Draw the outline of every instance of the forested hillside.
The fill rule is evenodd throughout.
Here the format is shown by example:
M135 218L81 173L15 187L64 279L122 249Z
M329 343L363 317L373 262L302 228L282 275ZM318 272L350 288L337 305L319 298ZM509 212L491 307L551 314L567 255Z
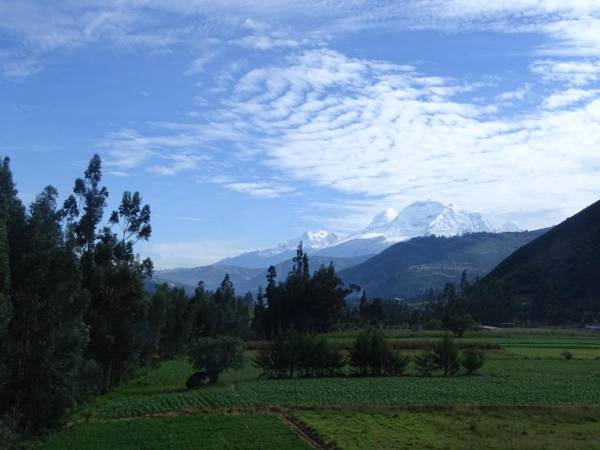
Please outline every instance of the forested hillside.
M600 202L596 202L518 250L498 265L484 280L485 284L502 286L518 304L519 316L523 319L558 322L568 320L579 321L597 318L600 311Z
M347 285L352 283L361 286L371 296L408 298L422 295L431 290L442 289L447 282L456 283L465 270L471 279L486 274L506 257L523 245L543 234L545 230L539 231L499 233L476 233L453 237L420 237L396 244L361 264L341 271L340 275Z

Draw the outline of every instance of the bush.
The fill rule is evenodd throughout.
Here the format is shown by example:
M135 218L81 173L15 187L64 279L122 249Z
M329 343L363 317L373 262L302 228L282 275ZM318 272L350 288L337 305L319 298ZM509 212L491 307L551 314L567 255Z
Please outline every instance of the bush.
M443 376L455 376L458 372L460 365L460 352L459 348L450 337L447 333L441 340L433 346L432 352L433 366L438 370L442 371Z
M269 378L288 378L296 376L310 377L338 376L346 364L346 360L340 350L328 343L325 339L299 335L295 333L289 333L274 340L270 347L259 350L253 359L254 366L263 369L263 376Z
M561 356L562 355L564 359L569 360L573 359L574 356L572 352L567 350L565 350L561 352Z
M417 372L420 376L426 377L430 376L435 369L432 351L431 349L423 349L415 358L415 364Z
M359 334L350 352L350 364L355 369L355 373L361 376L378 376L385 375L394 376L403 374L408 364L409 360L409 356L402 356L393 350L392 346L386 341L384 335L380 332L374 330L370 330Z
M238 368L243 365L243 345L242 341L236 338L219 336L215 338L202 338L197 340L192 344L190 352L190 360L193 364L194 370L207 372L211 383L217 382L221 372L228 369Z
M461 364L466 371L466 375L472 375L476 373L484 365L485 359L484 353L481 351L473 349L468 349L463 352L461 360Z

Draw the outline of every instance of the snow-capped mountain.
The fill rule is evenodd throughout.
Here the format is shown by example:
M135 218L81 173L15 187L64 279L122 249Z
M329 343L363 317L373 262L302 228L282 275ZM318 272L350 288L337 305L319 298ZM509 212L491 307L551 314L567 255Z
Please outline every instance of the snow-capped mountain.
M243 253L235 257L227 258L216 263L215 265L227 265L251 268L264 268L274 264L278 264L295 256L297 245L302 241L304 250L310 253L315 253L325 248L333 246L339 242L340 238L335 234L323 230L306 232L299 237L282 242L276 246L271 248Z
M379 213L365 229L346 238L334 246L320 250L318 254L341 257L356 256L360 254L375 254L396 243L422 236L453 236L477 232L495 232L494 228L481 214L465 211L452 204L447 205L432 200L413 202L399 212L390 208Z
M523 231L520 227L513 222L507 221L505 221L502 225L495 227L496 232L518 232Z
M412 203L398 213L392 209L388 209L378 214L367 228L344 240L382 238L391 243L398 242L421 236L452 236L476 232L493 232L494 228L481 214L469 212L461 209L454 205L446 205L436 201L429 200Z
M375 216L366 228L343 239L334 234L323 230L308 232L297 238L285 241L272 248L244 253L240 255L220 261L215 265L230 265L249 268L262 268L293 258L298 244L302 240L304 248L310 255L343 258L377 254L395 243L422 236L454 236L468 233L506 231L494 228L481 214L464 210L452 204L445 204L432 200L413 202L399 212L392 208L386 209ZM505 224L513 232L514 225Z
M279 244L278 249L282 248L295 251L300 241L303 243L303 248L306 250L319 250L336 244L341 240L336 234L323 230L317 231L308 231L298 238L292 239Z

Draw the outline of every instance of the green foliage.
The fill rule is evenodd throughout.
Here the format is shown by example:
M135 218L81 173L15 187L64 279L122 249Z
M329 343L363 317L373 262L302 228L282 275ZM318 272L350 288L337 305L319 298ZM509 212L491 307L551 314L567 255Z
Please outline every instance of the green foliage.
M122 234L118 236L108 227L101 227L108 190L100 185L102 178L101 159L94 154L83 177L76 180L72 196L59 209L57 189L47 186L27 209L19 202L7 159L0 168L0 414L8 412L18 419L16 429L26 437L59 424L67 410L91 393L117 385L137 364L141 354L153 346L146 344L147 312L143 289L143 278L151 274L151 261L138 261L134 251L134 243L150 236L150 208L141 204L140 194L126 194L118 211L114 213L109 225L121 225Z
M389 343L385 340L385 336L380 331L370 330L358 335L354 344L350 352L350 364L354 369L356 374L363 376L379 376L384 375L393 376L402 375L406 369L409 361L409 356L402 356L395 352Z
M269 268L267 274L267 285L265 295L267 303L262 321L264 325L264 334L271 339L290 330L295 330L301 333L322 333L330 331L336 322L340 318L345 306L345 298L350 291L344 288L342 281L337 274L333 265L322 266L310 276L309 260L300 243L297 250L293 268L283 283L277 283L277 275L274 265Z
M303 377L312 377L339 376L346 364L346 360L341 351L330 344L323 338L318 338L311 336L294 333L288 333L274 339L271 345L258 351L253 360L255 367L262 369L264 378L290 378L296 375Z
M430 348L426 348L417 353L414 359L415 365L416 370L418 375L424 377L429 377L436 370L436 366L435 366L432 352Z
M458 282L465 268L474 277L486 274L517 249L541 235L543 231L509 233L473 233L452 237L440 237L432 236L415 238L405 242L398 243L360 264L345 269L339 273L346 284L355 283L367 291L372 297L389 298L411 298L423 296L430 289L441 290L448 281Z
M190 360L193 364L195 370L208 372L212 382L217 382L220 374L225 370L239 368L243 365L243 345L242 341L236 338L223 336L219 336L215 338L201 338L196 340L192 345L190 351Z
M482 351L473 349L467 349L463 351L461 359L461 365L465 370L467 375L472 375L478 372L483 366L485 362L485 355Z
M432 354L433 366L438 370L442 371L443 376L454 376L458 373L460 366L460 349L447 333L443 338L432 347Z

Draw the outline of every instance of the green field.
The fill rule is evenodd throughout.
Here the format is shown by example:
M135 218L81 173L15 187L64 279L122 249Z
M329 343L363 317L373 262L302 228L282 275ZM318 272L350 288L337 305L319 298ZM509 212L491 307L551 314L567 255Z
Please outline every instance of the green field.
M350 450L367 450L376 448L405 450L424 449L454 449L458 450L481 449L505 450L510 449L566 449L591 450L600 448L600 409L573 410L569 408L551 408L544 411L528 409L482 409L465 407L440 411L435 408L422 411L373 411L368 413L360 412L301 411L297 413L299 417L321 434L336 442L339 447Z
M326 441L336 441L341 448L457 448L523 448L593 448L600 439L600 356L600 337L559 331L555 334L512 330L507 333L474 333L463 338L464 342L485 341L497 343L500 349L487 351L487 362L479 376L447 378L440 377L420 378L410 366L406 376L393 378L338 378L267 380L258 378L261 372L248 363L245 368L224 374L217 385L189 392L184 389L184 381L193 371L186 359L167 361L147 376L140 377L74 411L70 419L76 425L44 442L43 448L72 448L70 442L94 442L95 448L194 448L195 441L177 441L179 433L190 434L207 443L208 448L258 448L253 434L261 422L265 431L255 436L279 443L277 448L297 448L303 445L287 427L277 411L284 410L308 424ZM436 340L440 334L414 333L404 335L388 333L391 340ZM137 438L136 444L106 441L110 433ZM155 447L157 429L164 436L171 436L172 446ZM566 360L561 354L563 350L571 350L574 359ZM351 335L337 335L327 337L334 340L351 339Z
M96 450L111 449L118 450L139 449L156 450L237 449L276 450L281 449L306 450L308 446L276 417L267 415L243 416L196 415L192 416L149 418L110 422L98 422L79 425L71 429L56 434L47 441L44 448L51 450Z

